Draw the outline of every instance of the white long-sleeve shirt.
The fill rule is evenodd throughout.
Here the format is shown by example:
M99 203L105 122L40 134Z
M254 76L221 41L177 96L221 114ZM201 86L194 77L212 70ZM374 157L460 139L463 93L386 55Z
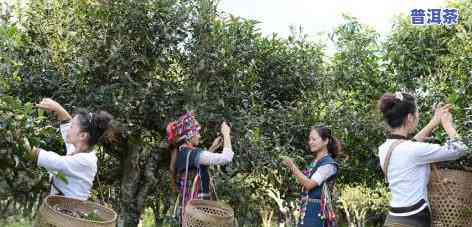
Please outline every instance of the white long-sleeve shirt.
M55 176L52 176L54 184L59 190L63 192L66 197L74 198L82 200L87 200L89 196L97 170L97 157L95 151L84 153L75 153L74 145L66 143L67 155L63 156L59 155L55 152L51 152L39 149L38 158L38 166L46 168L49 172L54 173L60 172L64 173L67 183ZM70 124L63 124L60 128L63 139L66 140ZM50 194L56 194L58 193L53 186Z
M444 146L435 144L411 141L405 141L397 146L392 152L388 169L388 179L389 186L392 196L390 203L390 207L408 207L414 205L422 199L428 202L427 187L431 171L430 168L430 163L457 159L466 154L466 146L460 140L454 139L449 139ZM380 163L383 169L386 156L389 148L396 139L387 139L379 148ZM416 214L425 208L427 203L418 209L407 214L401 214L389 213L395 216L404 216Z
M234 153L231 148L225 147L222 152L223 153L214 153L207 151L206 150L201 152L198 159L198 164L203 165L209 166L212 165L223 165L228 163L232 161L234 154Z

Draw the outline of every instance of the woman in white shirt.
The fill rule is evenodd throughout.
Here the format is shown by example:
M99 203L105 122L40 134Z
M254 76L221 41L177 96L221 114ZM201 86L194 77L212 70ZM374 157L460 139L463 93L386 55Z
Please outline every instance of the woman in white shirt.
M77 112L73 118L60 104L49 98L44 98L36 107L55 113L57 119L61 121L60 130L65 143L67 153L63 156L53 152L34 147L31 152L37 162L37 165L45 168L52 174L51 181L51 189L50 194L63 196L83 200L87 200L97 171L97 158L96 153L93 149L96 144L103 139L112 139L113 135L111 128L112 115L104 111L100 111L93 113L82 111Z
M382 96L379 102L379 108L383 115L383 117L389 127L390 132L386 140L379 148L379 156L382 169L387 178L392 196L390 203L390 210L385 222L385 226L397 226L394 224L400 224L404 226L427 227L431 226L431 217L428 200L427 187L431 172L430 167L430 163L457 159L465 154L466 147L459 137L454 126L452 114L450 112L451 104L439 105L434 111L434 115L427 125L411 139L409 136L415 132L419 119L419 115L415 99L412 95L405 93L397 92L395 93L387 93ZM433 144L424 142L439 125L441 125L449 137L447 141L444 145Z

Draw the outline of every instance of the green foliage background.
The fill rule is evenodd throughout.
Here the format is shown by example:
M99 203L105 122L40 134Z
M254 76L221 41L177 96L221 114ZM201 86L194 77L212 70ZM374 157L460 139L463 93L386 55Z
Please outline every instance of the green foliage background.
M57 122L34 109L32 104L44 97L52 97L72 111L79 106L92 110L104 109L112 113L120 124L120 143L100 146L98 180L95 184L92 199L111 204L120 215L120 226L136 226L145 208L152 208L156 224L168 221L176 195L170 191L168 169L169 156L165 142L165 125L186 110L195 110L204 128L203 145L207 147L218 130L219 123L224 119L232 123L235 158L232 164L213 169L219 197L234 207L241 225L260 225L269 211L275 211L277 221L291 219L290 213L278 208L277 200L269 196L268 190L279 193L283 205L291 211L298 191L295 181L280 164L280 154L295 157L301 167L309 155L305 150L309 126L322 123L331 127L344 146L344 154L340 157L341 173L338 182L342 184L361 183L374 188L382 178L376 154L378 145L384 140L384 128L376 108L378 98L386 91L402 90L417 94L423 125L430 118L432 103L445 100L454 103L457 127L471 146L472 112L470 101L472 97L472 0L454 1L448 4L461 10L459 23L452 26L412 26L408 17L399 17L387 38L382 41L376 32L349 16L330 36L336 47L334 56L326 56L325 44L311 41L305 34L294 34L287 38L277 36L265 37L256 28L257 22L217 11L217 2L209 0L147 0L139 1L117 0L35 0L22 9L16 5L1 5L7 9L0 18L0 177L0 216L33 215L47 188L47 175L23 160L22 138L27 137L35 144L61 153L63 144L56 129ZM469 157L443 166L472 171L472 163ZM434 136L444 142L445 135L439 129Z

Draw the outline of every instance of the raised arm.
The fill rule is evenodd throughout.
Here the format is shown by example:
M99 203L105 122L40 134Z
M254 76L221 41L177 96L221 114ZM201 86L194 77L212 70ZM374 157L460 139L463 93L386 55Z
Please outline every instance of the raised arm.
M71 115L57 102L52 99L48 98L43 98L40 103L36 104L36 107L46 110L46 111L54 113L59 121L61 122L60 129L62 137L65 143L66 150L66 154L71 154L75 152L75 147L71 144L67 143L67 136L70 126Z
M223 165L228 163L232 161L234 154L233 150L232 149L230 133L230 128L227 124L226 122L223 122L221 126L221 132L223 136L223 144L224 148L222 153L214 153L211 151L202 151L200 155L199 156L199 164L208 166L211 165ZM215 146L211 146L216 148L215 141L214 143ZM215 140L217 144L219 142Z
M49 98L43 98L40 103L36 104L36 107L43 109L49 112L53 112L56 116L59 121L63 122L68 121L71 119L71 115L57 102Z
M424 149L419 149L415 154L417 163L420 164L437 162L457 159L466 154L467 148L466 146L459 137L453 123L453 118L451 112L446 112L441 115L441 123L449 138L445 145L441 146L433 144L424 144Z
M314 174L309 178L303 174L303 173L296 165L291 159L284 159L283 164L287 166L300 184L307 190L310 190L320 185L330 177L334 175L336 173L337 169L333 164L324 165L318 168Z
M432 133L441 123L441 118L444 114L449 113L452 106L451 104L447 104L443 105L441 102L437 107L434 108L434 114L432 118L428 124L413 137L417 141L424 141L429 137L430 137Z

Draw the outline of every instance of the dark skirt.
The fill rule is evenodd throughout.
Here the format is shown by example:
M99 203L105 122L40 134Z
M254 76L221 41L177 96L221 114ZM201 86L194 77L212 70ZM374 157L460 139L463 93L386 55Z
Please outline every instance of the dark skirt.
M416 214L409 216L393 216L389 214L386 219L385 222L384 227L431 227L431 216L429 208L425 208L420 212Z
M307 209L302 223L301 221L298 225L298 227L323 227L323 221L321 220L321 216L319 215L320 211L320 203L318 202L309 202L307 206Z

